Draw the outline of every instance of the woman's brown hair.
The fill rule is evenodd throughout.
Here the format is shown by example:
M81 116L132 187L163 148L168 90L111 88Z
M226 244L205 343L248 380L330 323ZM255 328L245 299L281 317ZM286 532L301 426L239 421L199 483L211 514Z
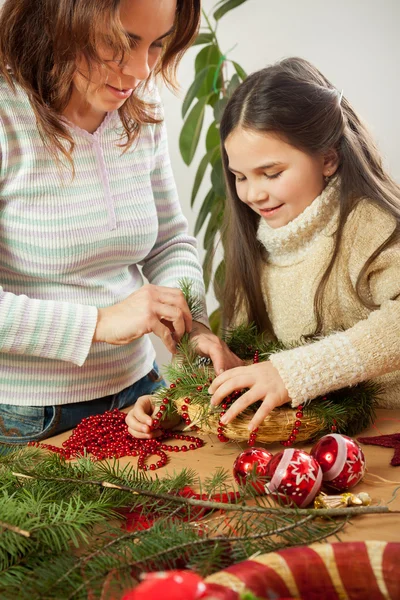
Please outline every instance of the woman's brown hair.
M128 40L121 26L119 15L120 0L6 0L0 13L0 72L13 89L16 82L27 94L36 116L39 130L45 143L57 157L62 153L72 165L73 139L63 123L61 116L69 100L78 57L83 57L89 66L103 63L97 51L103 46L112 47L115 57L123 57L130 49ZM167 39L158 65L153 74L160 74L169 86L175 87L175 75L177 66L186 49L190 46L197 33L201 16L201 0L178 0L173 32ZM158 122L154 112L154 106L146 103L134 93L118 111L126 134L125 150L130 147L139 133L142 124ZM69 143L68 151L63 140ZM145 82L138 88L146 86Z
M227 188L227 202L224 235L227 272L235 273L235 277L226 279L223 302L225 324L230 325L239 306L244 306L249 322L255 322L259 329L274 334L263 299L261 284L261 275L267 256L265 250L257 240L257 231L260 217L237 197L235 177L229 170L224 141L237 126L258 132L274 132L295 147L311 155L324 155L334 148L339 156L340 192L339 221L331 260L318 286L314 300L316 323L315 335L323 332L322 308L324 292L339 253L344 226L351 212L362 198L368 198L393 216L396 222L395 229L385 242L369 257L359 274L356 289L358 297L365 306L371 309L378 308L361 295L361 283L370 265L383 250L400 239L400 188L384 170L380 156L368 131L347 100L339 94L336 88L309 62L300 58L289 58L249 76L235 91L225 109L220 128L222 157Z

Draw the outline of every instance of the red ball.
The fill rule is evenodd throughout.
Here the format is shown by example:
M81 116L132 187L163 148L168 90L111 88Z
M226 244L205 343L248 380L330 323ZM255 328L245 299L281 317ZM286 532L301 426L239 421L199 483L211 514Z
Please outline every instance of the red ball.
M326 485L340 491L346 490L355 486L362 478L365 472L366 464L363 452L357 442L348 436L332 433L321 438L313 447L311 451L312 456L317 460L321 467L323 474L323 480Z
M176 571L159 572L146 574L143 582L138 586L124 595L122 600L161 600L196 600L200 598L206 589L206 585L200 576L190 571Z
M264 494L265 492L264 487L267 480L266 477L267 467L273 455L269 451L262 448L257 448L253 447L246 450L237 456L233 466L233 472L235 479L239 485L245 485L246 481L250 481L253 488L260 494Z
M322 482L322 471L317 461L305 451L291 448L289 448L273 456L267 467L267 476L268 482L265 487L266 493L270 493L276 499L285 504L294 504L301 508L308 506L314 499L320 490Z

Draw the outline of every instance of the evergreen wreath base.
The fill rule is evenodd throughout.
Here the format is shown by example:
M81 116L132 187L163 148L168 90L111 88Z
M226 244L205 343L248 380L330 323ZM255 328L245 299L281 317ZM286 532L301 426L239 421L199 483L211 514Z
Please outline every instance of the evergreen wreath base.
M313 400L304 406L300 429L295 441L302 442L311 442L332 431L353 436L369 427L375 418L375 410L381 389L376 383L368 381L354 386L334 391ZM188 339L183 339L178 349L178 353L174 362L167 370L168 378L173 382L169 387L160 389L156 396L160 403L167 397L170 401L170 408L163 415L170 415L173 406L181 414L182 405L187 404L187 411L192 425L196 425L204 432L217 433L222 407L210 409L210 396L207 390L215 375L213 368L198 359L195 349ZM260 362L268 359L274 353L286 349L280 342L266 342L262 335L257 334L255 326L242 326L229 332L225 340L232 351L245 361L249 363L257 350ZM286 406L274 409L258 429L257 440L264 443L275 443L288 439L295 425L297 409ZM249 435L248 425L259 405L255 403L224 428L224 435L233 440L242 441L247 440Z

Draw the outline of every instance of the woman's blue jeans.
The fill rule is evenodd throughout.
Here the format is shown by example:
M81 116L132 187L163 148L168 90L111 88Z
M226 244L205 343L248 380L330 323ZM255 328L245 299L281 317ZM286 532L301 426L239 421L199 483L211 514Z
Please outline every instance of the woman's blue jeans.
M48 406L19 406L0 403L0 444L24 444L30 441L39 441L53 436L67 430L74 428L83 418L102 413L115 408L121 409L134 404L140 396L154 393L165 384L155 362L153 368L148 374L127 388L117 393L95 400L62 405Z

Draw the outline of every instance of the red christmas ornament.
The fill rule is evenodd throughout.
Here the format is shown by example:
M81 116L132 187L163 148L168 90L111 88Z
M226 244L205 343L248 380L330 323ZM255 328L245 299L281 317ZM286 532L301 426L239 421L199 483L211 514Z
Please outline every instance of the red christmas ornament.
M322 482L322 471L317 461L305 451L296 449L290 448L273 456L267 467L267 479L269 480L265 487L266 493L271 493L273 497L278 498L285 504L295 504L301 508L308 506L314 499L320 490Z
M121 600L197 600L203 595L206 589L206 585L200 576L190 571L176 571L172 571L151 573L144 575L144 581L135 588L124 595Z
M260 495L266 493L264 488L266 481L267 467L273 456L271 452L262 448L250 448L239 454L234 463L233 468L233 473L235 478L239 485L244 485L247 479L255 478L251 482L252 486Z
M312 448L311 454L320 465L323 473L323 480L326 485L340 491L346 490L355 486L362 478L364 474L366 465L364 455L362 450L356 441L349 437L344 435L332 433L321 438Z

